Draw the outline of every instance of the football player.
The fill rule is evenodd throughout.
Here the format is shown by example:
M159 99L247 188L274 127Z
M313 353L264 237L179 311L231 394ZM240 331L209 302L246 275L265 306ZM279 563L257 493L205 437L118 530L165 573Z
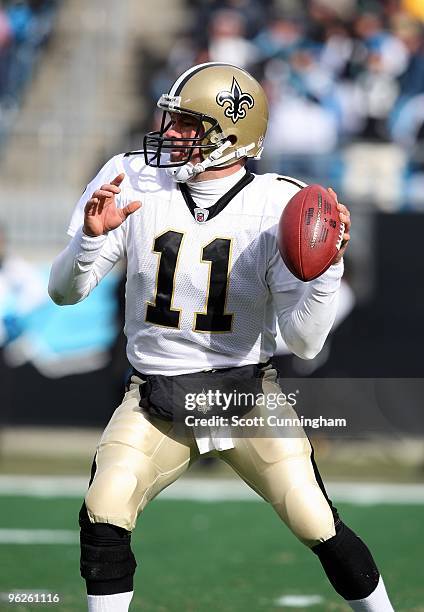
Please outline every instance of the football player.
M334 320L345 251L349 240L350 218L348 209L338 202L337 213L345 226L344 243L329 270L310 283L301 283L286 269L277 247L278 222L284 205L305 184L295 179L274 174L254 175L246 167L247 159L260 157L267 126L268 112L266 96L258 82L244 70L224 63L206 63L189 68L157 102L164 115L159 129L144 136L144 150L113 156L89 185L75 209L68 232L73 238L52 264L48 293L57 304L73 304L85 298L120 259L127 259L126 316L127 355L133 369L123 401L112 416L97 447L90 485L80 512L81 542L81 573L86 582L89 611L127 611L131 600L136 563L130 545L131 532L146 504L180 476L203 453L213 452L228 464L271 505L295 536L317 556L334 588L354 609L383 612L392 610L383 582L369 549L341 519L328 497L314 461L310 442L302 429L277 435L265 426L240 435L227 428L182 426L181 401L195 390L255 389L265 397L282 392L270 361L275 349L276 322L289 349L303 359L313 358L322 348ZM266 413L266 407L254 403L243 408L232 406L232 414L258 418ZM280 410L285 416L296 415L287 403Z

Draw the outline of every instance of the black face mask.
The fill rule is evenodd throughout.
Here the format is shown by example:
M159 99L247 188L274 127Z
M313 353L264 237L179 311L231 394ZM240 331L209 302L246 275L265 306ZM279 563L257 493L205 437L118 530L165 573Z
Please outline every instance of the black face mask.
M146 165L156 167L176 167L185 165L190 161L195 150L208 150L208 152L218 147L221 143L211 144L210 142L204 144L213 131L220 131L217 120L204 114L194 113L184 109L180 109L183 113L189 115L197 120L196 132L194 137L190 138L169 138L165 136L172 124L172 120L168 112L164 111L162 117L161 126L159 130L150 132L145 135L143 141L143 151ZM169 158L170 151L182 151L186 152L185 158L177 162L172 162ZM205 123L211 125L206 131L203 131Z

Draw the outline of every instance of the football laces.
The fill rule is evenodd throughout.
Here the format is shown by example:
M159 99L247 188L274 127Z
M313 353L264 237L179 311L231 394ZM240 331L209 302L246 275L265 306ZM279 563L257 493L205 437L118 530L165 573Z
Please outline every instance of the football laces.
M342 222L340 222L339 236L337 241L336 246L337 250L340 250L342 244L345 227L345 224Z

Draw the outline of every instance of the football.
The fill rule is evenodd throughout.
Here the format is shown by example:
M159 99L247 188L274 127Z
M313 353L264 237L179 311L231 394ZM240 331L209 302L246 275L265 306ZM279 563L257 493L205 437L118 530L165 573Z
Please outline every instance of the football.
M284 209L279 222L278 235L278 244L280 253L288 269L299 279L306 282L318 277L328 269L341 246L344 230L344 225L339 218L336 199L323 187L317 184L313 184L302 189L291 198Z

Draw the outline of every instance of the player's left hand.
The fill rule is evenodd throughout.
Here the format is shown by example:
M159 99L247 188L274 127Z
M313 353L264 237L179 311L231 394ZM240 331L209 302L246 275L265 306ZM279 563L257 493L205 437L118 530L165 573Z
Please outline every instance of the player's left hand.
M328 188L328 192L336 199L337 203L337 208L339 212L339 217L341 222L345 225L343 237L341 247L338 253L332 263L335 264L341 261L344 255L349 243L350 237L350 230L351 226L350 211L345 205L338 202L338 198L336 192L332 188Z

